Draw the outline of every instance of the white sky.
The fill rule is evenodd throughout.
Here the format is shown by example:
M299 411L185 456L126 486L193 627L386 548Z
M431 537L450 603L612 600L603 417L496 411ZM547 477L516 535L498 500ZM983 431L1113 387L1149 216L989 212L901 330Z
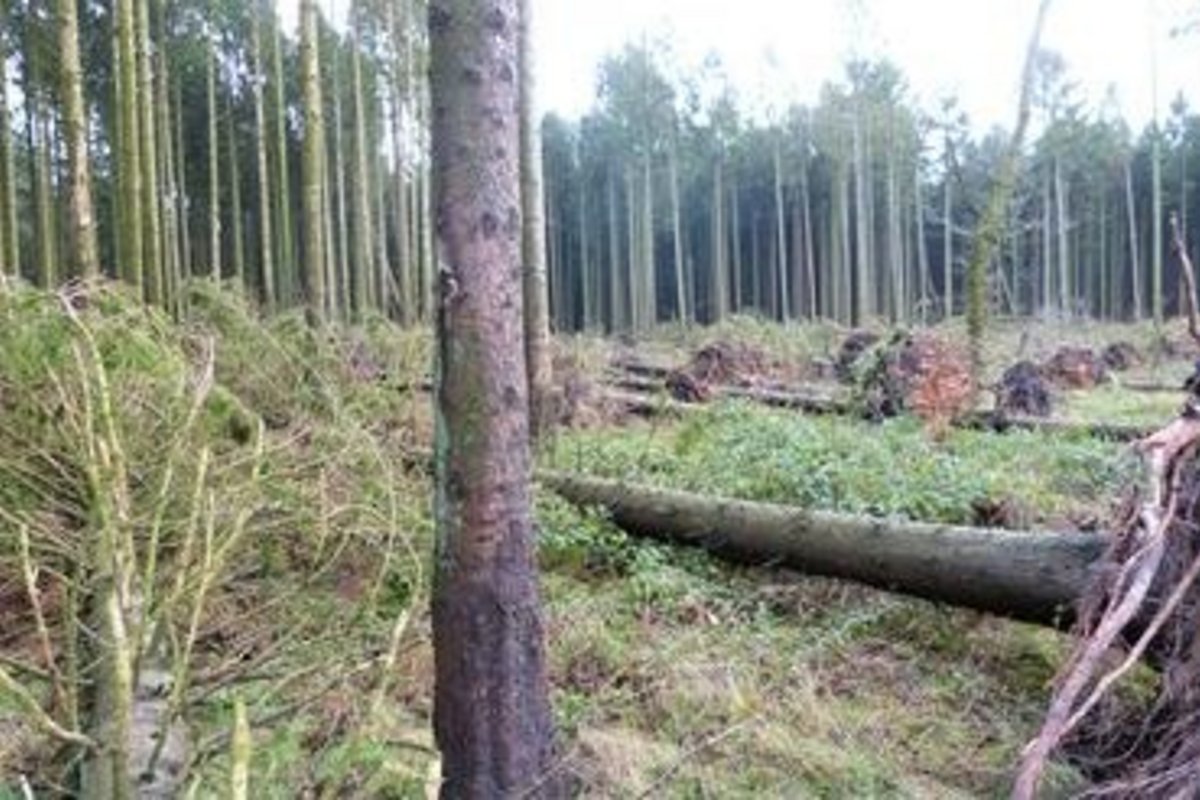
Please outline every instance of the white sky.
M719 54L731 79L744 98L760 109L767 103L816 102L823 81L842 77L844 61L853 53L889 57L901 67L918 97L932 109L941 96L956 94L978 131L995 124L1010 125L1015 112L1017 78L1038 0L614 0L535 0L540 104L573 118L589 108L595 95L596 68L605 55L645 35L652 41L667 33L674 43L675 59L684 68L695 67L710 50ZM1042 45L1065 56L1070 78L1080 84L1081 97L1099 105L1110 85L1116 86L1121 111L1137 126L1150 119L1154 102L1152 56L1157 45L1159 108L1165 118L1172 98L1181 90L1195 108L1200 97L1200 33L1172 38L1170 30L1200 14L1200 0L1053 0ZM347 7L349 0L319 0L326 9ZM856 23L850 8L864 9ZM296 0L282 0L285 9Z

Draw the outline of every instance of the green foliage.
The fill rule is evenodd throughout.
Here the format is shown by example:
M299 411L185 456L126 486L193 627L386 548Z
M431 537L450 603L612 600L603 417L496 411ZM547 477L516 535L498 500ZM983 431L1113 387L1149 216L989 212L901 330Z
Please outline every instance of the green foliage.
M827 510L963 524L973 523L980 502L1013 501L1033 514L1035 520L1053 520L1106 503L1133 473L1133 464L1120 446L1087 438L1017 433L1000 436L956 429L940 442L930 438L916 419L898 418L877 425L833 417L811 417L730 403L688 419L673 430L649 436L639 430L615 434L579 434L562 441L553 457L556 466L699 492Z
M197 701L183 712L199 744L229 729L233 692L250 692L252 725L322 689L330 675L363 694L377 683L395 619L424 597L424 550L430 538L424 477L408 475L401 444L416 437L414 407L429 402L415 388L424 373L425 341L373 320L357 331L313 330L296 315L263 323L239 297L203 282L189 292L190 318L177 325L121 288L100 285L66 297L20 289L0 292L0 398L6 423L0 427L0 586L20 586L17 527L29 529L33 559L53 591L67 574L90 578L93 543L104 523L100 509L117 506L117 523L130 537L149 615L163 623L174 641L185 641L193 612L200 626L191 662ZM284 746L255 752L255 776L279 776L282 796L294 796L307 781L334 785L380 772L378 751L348 730L344 746L299 759ZM205 602L194 593L197 565L184 556L197 514L224 549ZM77 637L62 603L55 603L48 621L55 651ZM207 792L223 784L220 750L200 750L198 768ZM18 606L5 618L15 641L32 641L33 616ZM31 739L14 748L0 748L0 774L45 744ZM127 472L128 509L97 492ZM326 724L319 716L299 715L289 730L302 740ZM111 399L113 432L93 437L86 427L106 428L102 400ZM213 386L199 394L211 359ZM0 740L14 730L0 714ZM102 370L90 367L93 341ZM188 422L198 397L203 399L194 424ZM107 465L119 453L125 473ZM15 652L18 661L36 662L34 654ZM188 592L172 595L180 578Z

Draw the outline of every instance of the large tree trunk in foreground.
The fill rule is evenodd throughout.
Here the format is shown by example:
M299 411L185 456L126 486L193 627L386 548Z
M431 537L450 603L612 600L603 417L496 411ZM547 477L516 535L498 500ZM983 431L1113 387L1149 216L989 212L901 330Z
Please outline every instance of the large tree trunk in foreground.
M539 473L540 482L574 504L606 508L615 523L631 534L701 546L733 561L780 564L808 573L843 578L905 594L1031 622L1060 626L1070 621L1072 606L1088 584L1091 564L1101 556L1108 540L1098 535L1004 531L852 516L762 503L713 498L677 491L634 486L616 481L556 473Z
M530 504L529 405L522 331L521 214L517 64L520 34L518 0L480 4L471 0L438 0L430 5L433 172L442 268L438 285L436 484L437 555L433 597L433 628L436 676L434 726L443 761L443 798L558 797L556 781L547 779L554 753Z

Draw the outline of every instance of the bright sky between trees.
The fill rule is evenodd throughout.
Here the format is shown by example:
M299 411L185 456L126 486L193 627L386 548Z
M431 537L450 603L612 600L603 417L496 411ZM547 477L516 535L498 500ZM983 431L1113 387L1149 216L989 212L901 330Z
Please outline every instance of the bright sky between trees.
M710 53L717 53L744 103L760 112L796 101L814 104L824 81L842 78L844 62L853 55L890 58L901 67L917 97L931 109L946 95L956 95L977 130L1012 123L1019 68L1038 0L536 0L541 107L576 118L594 101L597 67L604 56L631 41L672 42L669 58L683 70L694 69ZM1200 33L1174 35L1175 30L1200 17L1198 0L1053 0L1044 40L1045 47L1062 53L1082 98L1093 108L1102 104L1109 86L1115 87L1119 110L1136 126L1150 119L1154 108L1153 65L1157 59L1159 112L1163 118L1180 90L1194 107L1200 97ZM328 13L342 16L350 0L319 0ZM296 0L282 0L287 16L294 21Z

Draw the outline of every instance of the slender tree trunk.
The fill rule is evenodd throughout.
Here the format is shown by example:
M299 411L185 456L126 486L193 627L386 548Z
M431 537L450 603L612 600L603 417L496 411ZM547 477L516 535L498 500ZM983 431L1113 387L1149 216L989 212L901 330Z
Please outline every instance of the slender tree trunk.
M249 12L251 17L251 78L255 131L255 164L258 189L258 215L260 288L263 304L268 311L274 308L276 303L274 246L272 226L271 182L269 153L263 92L267 77L264 65L262 38L262 18L264 11L260 0L252 0Z
M1156 118L1152 132L1152 146L1151 150L1152 170L1151 266L1152 270L1151 300L1154 325L1161 328L1164 319L1163 245L1162 240L1163 226L1161 156L1161 137Z
M669 160L671 200L672 204L672 225L677 317L678 321L686 326L690 321L687 299L687 288L685 279L682 223L677 156L674 143L672 143Z
M1059 288L1059 310L1064 316L1070 314L1071 304L1070 257L1068 243L1068 213L1066 207L1066 191L1061 169L1061 160L1056 156L1054 163L1054 183L1057 230Z
M232 255L234 284L240 292L247 289L245 265L245 250L240 167L234 119L234 108L231 100L227 110L226 125L230 171L231 216L232 228Z
M138 118L136 24L134 0L115 0L116 11L118 62L117 66L120 130L119 154L117 168L120 175L121 192L120 209L121 229L120 274L141 293L144 285L143 260L144 256L140 140Z
M642 324L641 329L645 331L657 323L657 283L655 249L655 235L653 189L650 148L649 142L646 141L642 159L641 216L642 238L640 279L642 284L641 295L644 306L641 313Z
M724 187L724 171L723 156L719 155L714 162L712 209L712 264L710 321L719 322L727 315L728 305L728 270L727 257L728 243L724 209L725 200Z
M608 288L609 316L609 332L613 333L624 329L626 324L624 310L621 276L622 268L621 259L620 226L618 210L618 196L614 168L606 168L607 198L608 234L609 274Z
M144 261L146 298L152 303L162 307L165 297L163 288L165 281L161 243L161 219L159 205L159 184L152 55L150 36L150 0L136 0L137 11L138 114L139 155L141 179Z
M948 320L954 316L954 275L953 271L954 257L953 178L951 170L952 160L947 146L947 169L944 177L943 216L943 271L944 315Z
M581 159L578 180L579 201L578 206L579 278L581 289L582 325L585 331L593 331L595 324L593 278L593 267L590 256L590 239L588 230L589 208L587 193L588 186Z
M983 375L983 345L988 313L987 270L1000 249L1005 224L1008 218L1008 209L1015 189L1023 143L1030 116L1037 55L1045 20L1051 0L1040 0L1032 32L1027 45L1022 73L1016 121L993 184L989 190L985 207L977 224L967 274L967 324L971 355L972 377L976 387L980 386Z
M90 280L99 276L99 263L92 198L87 125L83 96L77 18L76 0L57 0L60 91L63 106L65 133L69 158L70 186L69 194L71 241L69 261L72 272ZM0 130L0 138L7 138L7 128ZM3 272L3 253L0 253L0 276ZM0 220L0 230L3 230L5 220ZM6 56L0 47L0 60ZM0 68L0 81L5 76ZM0 246L5 241L0 234Z
M314 0L301 0L301 83L303 98L304 128L302 172L304 227L304 255L307 301L311 318L317 322L325 320L326 309L325 251L323 187L324 171L324 124L319 67L317 7Z
M565 793L550 776L554 752L530 506L530 469L528 385L522 336L522 262L519 82L499 78L517 72L523 30L519 0L497 0L484 6L470 0L434 0L430 7L433 156L439 241L445 257L438 301L436 491L437 551L433 601L435 672L434 727L443 762L442 798L559 797Z
M735 313L741 313L743 306L743 260L740 194L738 190L738 185L735 177L730 187L732 218L731 222L732 226L733 270L732 278L733 292L733 303L732 308Z
M386 3L394 55L392 61L393 76L390 84L392 103L391 115L392 131L391 139L394 174L394 215L397 285L397 311L400 324L407 326L414 321L412 274L408 220L409 215L406 144L406 106L408 99L407 63L411 57L409 51L409 20L407 2Z
M1050 171L1046 170L1043 177L1042 198L1042 305L1043 311L1049 311L1053 303L1053 274L1052 221L1051 178Z
M1129 246L1129 250L1134 320L1140 322L1144 315L1144 307L1142 297L1142 281L1139 257L1136 204L1132 178L1132 157L1127 157L1124 163L1124 173Z
M362 13L361 0L354 0L352 8L354 35L351 44L354 141L355 153L353 212L352 224L353 232L352 268L355 301L353 310L356 316L361 317L366 311L372 296L371 282L375 272L373 245L373 234L369 195L369 171L371 162L367 137L361 58L361 21Z
M930 300L929 294L930 282L928 248L926 238L926 231L920 165L915 166L913 187L914 211L916 219L916 238L919 288L917 294L921 311L920 320L922 326L928 325L929 320L928 315Z
M860 111L854 114L852 135L854 156L855 204L855 273L856 279L853 323L859 325L864 324L872 313L872 304L874 292L870 272L871 267L870 234L868 210L868 190L865 145Z
M778 284L772 287L773 291L779 291L779 318L785 322L791 321L792 313L790 306L791 291L788 273L789 269L789 262L787 245L786 216L783 186L781 147L777 135L773 155L775 228L776 239L775 244L776 257L775 261L779 277Z
M544 179L540 118L536 102L535 67L533 42L534 18L531 0L518 0L519 27L519 103L521 203L523 222L521 259L523 275L524 309L524 346L527 368L531 431L536 439L549 423L548 403L553 381L550 345L550 315L547 279Z
M49 130L49 113L42 96L40 42L29 41L25 68L26 132L30 171L30 183L33 196L34 215L36 283L43 288L54 288L59 280L54 228L50 152L52 141ZM33 34L28 30L27 38Z
M327 220L326 237L328 244L328 258L333 260L333 268L326 271L334 277L328 283L330 296L343 308L351 309L359 305L355 292L362 288L360 283L352 282L351 273L349 224L348 219L344 135L342 71L340 54L335 53L332 59L333 107L333 117L331 149L333 165L331 207L336 205L336 219ZM328 185L323 182L323 191L329 191Z
M181 281L181 257L178 224L178 191L175 174L175 160L170 91L170 79L166 44L166 10L163 6L159 12L157 29L160 46L157 52L158 78L155 85L155 96L156 130L158 134L159 172L161 179L162 249L165 264L164 271L166 282L164 286L165 307L178 317L181 311L179 304Z
M807 312L809 320L816 321L820 315L820 311L818 307L816 271L813 236L814 232L812 217L808 172L809 172L807 155L802 162L800 173L800 195L802 210L804 247L803 252L803 265L807 298Z
M187 186L186 151L183 132L182 93L182 80L176 85L175 123L177 163L178 179L177 178L179 208L178 213L181 242L181 269L183 274L190 277L194 275L193 264L191 234L190 204Z
M293 298L298 266L295 256L294 237L287 129L287 108L282 66L283 37L278 20L278 0L272 0L273 18L272 80L274 85L276 140L275 154L277 175L276 195L278 202L279 259L276 285L279 296L286 302Z
M219 149L216 90L216 68L215 43L210 36L207 46L206 64L207 86L207 117L208 121L207 146L208 190L209 275L218 281L222 276L222 237L220 207Z
M20 276L20 231L18 225L18 218L16 194L16 178L11 135L11 124L8 101L8 80L7 63L9 51L6 31L0 31L0 275ZM0 20L7 22L9 12L7 0L0 0Z

